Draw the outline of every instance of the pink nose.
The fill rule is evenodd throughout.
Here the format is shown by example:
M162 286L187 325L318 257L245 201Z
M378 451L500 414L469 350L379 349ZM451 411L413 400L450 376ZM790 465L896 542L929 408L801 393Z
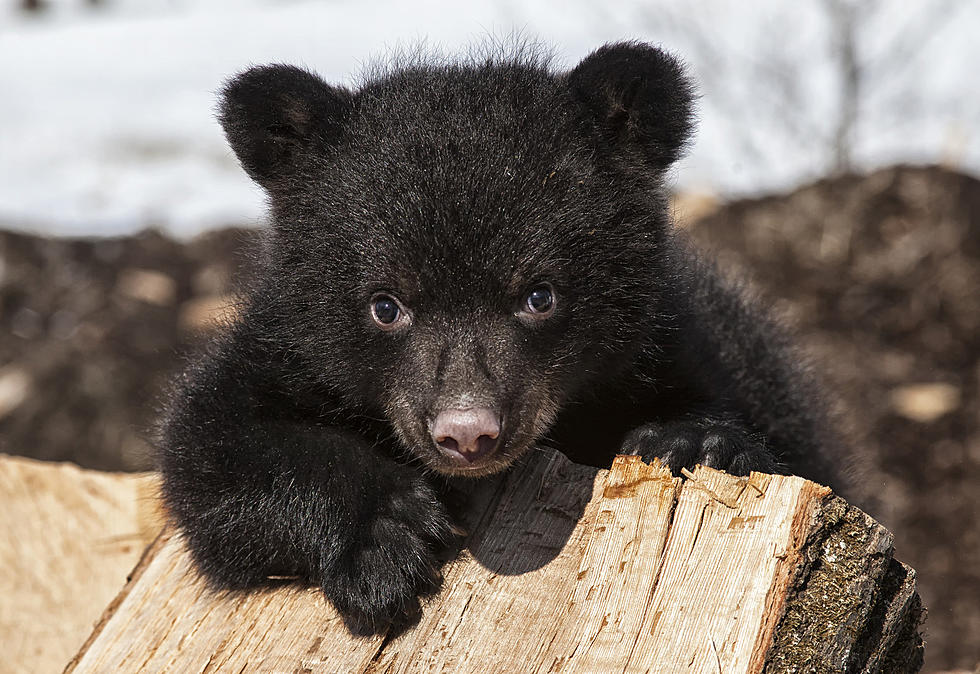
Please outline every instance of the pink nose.
M431 435L438 446L453 459L472 462L485 455L491 453L496 446L500 430L498 418L494 412L486 408L472 408L468 409L450 409L441 411L436 417L431 428Z

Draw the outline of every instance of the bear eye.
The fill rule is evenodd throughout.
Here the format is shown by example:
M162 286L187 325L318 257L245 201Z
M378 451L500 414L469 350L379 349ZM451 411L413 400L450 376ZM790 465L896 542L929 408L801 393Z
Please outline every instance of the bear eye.
M554 291L550 284L540 284L531 289L526 296L524 302L523 311L536 319L548 317L554 312L555 300Z
M372 318L379 327L384 330L392 330L406 323L409 317L408 313L394 297L383 293L378 293L371 298L370 305Z

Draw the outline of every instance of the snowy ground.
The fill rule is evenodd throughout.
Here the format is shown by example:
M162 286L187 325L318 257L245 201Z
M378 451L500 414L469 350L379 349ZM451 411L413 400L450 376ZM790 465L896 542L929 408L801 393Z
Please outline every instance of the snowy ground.
M236 165L213 117L214 94L222 81L249 64L278 61L308 65L332 81L353 83L361 65L399 45L428 44L451 52L483 39L519 31L556 47L559 64L570 66L602 42L635 37L661 43L687 58L705 89L698 141L676 175L681 186L736 194L782 188L823 174L828 166L827 137L836 101L827 19L812 2L787 4L774 0L735 4L719 0L600 3L590 0L476 0L468 2L214 0L197 3L161 0L104 0L104 9L93 11L80 0L60 0L39 17L26 17L8 0L0 13L0 225L63 234L115 234L154 225L185 235L213 226L260 221L263 197ZM980 2L934 2L938 20L920 5L891 0L877 16L863 25L862 47L875 65L856 136L855 155L861 168L899 161L943 161L980 172L980 89L973 85L980 49L972 39L980 23ZM888 68L892 52L898 65Z

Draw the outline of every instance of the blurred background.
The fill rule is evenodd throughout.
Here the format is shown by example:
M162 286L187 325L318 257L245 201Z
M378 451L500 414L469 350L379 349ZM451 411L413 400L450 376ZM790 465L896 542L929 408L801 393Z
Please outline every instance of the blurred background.
M980 92L976 75L980 62L980 4L974 0L823 0L731 2L705 0L397 2L393 0L0 0L0 452L116 472L152 468L146 439L168 378L225 312L263 219L263 196L239 168L214 119L215 93L225 79L253 63L286 62L309 66L330 81L354 85L363 66L393 50L420 45L449 53L483 41L521 36L553 46L557 65L568 68L603 42L634 38L661 44L687 61L701 88L699 137L674 177L677 221L728 270L745 278L796 331L844 417L862 473L856 502L895 533L896 556L918 570L920 593L928 609L926 672L980 669Z

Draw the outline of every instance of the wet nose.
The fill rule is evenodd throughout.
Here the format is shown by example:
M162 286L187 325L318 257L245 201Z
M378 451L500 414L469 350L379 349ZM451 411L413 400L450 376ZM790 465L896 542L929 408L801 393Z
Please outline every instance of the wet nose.
M500 429L498 415L488 408L471 408L469 409L450 409L439 412L432 425L431 434L436 444L454 458L458 455L467 462L472 462L485 455L491 453L497 444Z

